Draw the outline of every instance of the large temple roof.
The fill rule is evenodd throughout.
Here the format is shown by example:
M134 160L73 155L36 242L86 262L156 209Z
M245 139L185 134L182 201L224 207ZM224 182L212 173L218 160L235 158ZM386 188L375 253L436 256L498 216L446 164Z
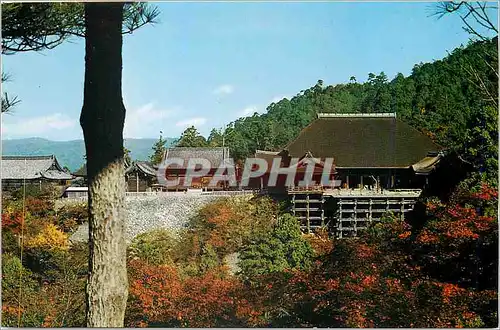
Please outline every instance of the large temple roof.
M428 137L401 120L397 119L395 114L319 114L318 118L301 131L297 138L288 144L285 149L291 157L301 157L309 151L314 157L321 158L333 157L336 168L406 168L420 161L430 153L441 151L442 147L438 146Z

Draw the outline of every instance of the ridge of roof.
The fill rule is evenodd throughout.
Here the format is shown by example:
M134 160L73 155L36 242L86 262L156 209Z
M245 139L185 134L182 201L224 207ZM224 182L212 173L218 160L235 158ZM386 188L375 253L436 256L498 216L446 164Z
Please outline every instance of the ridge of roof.
M397 118L397 117L396 113L318 113L317 116L318 119L327 118Z
M344 114L340 116L326 117L314 120L301 130L294 140L288 143L282 152L294 157L299 157L309 151L315 157L321 158L328 157L334 157L337 168L356 168L408 167L423 158L430 152L439 152L442 148L425 135L407 123L388 114L375 116L371 115L364 117L348 116Z
M25 160L23 159L30 160L38 160L53 159L56 157L53 155L24 155L26 156L20 155L2 155L2 160Z
M277 155L281 152L279 151L275 151L261 150L257 150L256 149L255 154L259 153L262 154Z
M166 150L187 150L212 150L229 149L229 147L169 147L171 148L166 148Z

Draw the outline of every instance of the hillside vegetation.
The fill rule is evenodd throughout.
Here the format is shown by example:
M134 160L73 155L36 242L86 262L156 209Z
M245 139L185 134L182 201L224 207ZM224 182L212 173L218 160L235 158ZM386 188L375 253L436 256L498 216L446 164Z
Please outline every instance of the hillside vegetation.
M405 77L400 73L391 80L382 72L378 74L370 73L366 82L360 84L354 76L346 83L333 86L324 86L321 80L314 86L302 91L290 99L283 99L268 106L266 113L240 118L229 125L225 132L213 130L206 143L210 145L221 145L223 133L225 136L225 145L230 147L233 156L237 159L243 159L253 154L256 149L265 150L278 150L284 147L307 125L316 118L316 113L370 113L393 112L401 119L406 121L467 162L472 164L478 171L487 172L491 178L496 178L498 151L497 131L498 107L497 103L498 79L497 72L494 68L498 67L497 37L492 40L476 42L456 49L443 59L429 63L415 65L410 76ZM200 139L193 139L193 128L186 130L185 145L190 145L190 141L195 141L200 146Z

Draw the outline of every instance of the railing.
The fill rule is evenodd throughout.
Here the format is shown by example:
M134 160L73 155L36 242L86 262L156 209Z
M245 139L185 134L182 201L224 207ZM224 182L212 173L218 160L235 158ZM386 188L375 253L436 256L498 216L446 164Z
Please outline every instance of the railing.
M126 196L168 196L191 195L215 196L225 196L246 195L252 195L258 193L252 190L230 191L210 191L190 190L187 191L168 191L146 192L126 192Z
M325 190L325 187L321 186L317 185L319 186L313 186L305 187L298 186L288 187L287 190L289 192L302 192L317 191L321 192Z
M242 190L240 191L204 191L199 194L204 195L217 195L226 196L245 195L251 195L259 193L257 191L249 190Z
M366 189L331 189L323 191L326 194L332 196L394 196L394 197L398 196L405 197L403 196L413 197L417 197L421 195L422 190L418 189L400 189L380 190L372 189L374 190Z

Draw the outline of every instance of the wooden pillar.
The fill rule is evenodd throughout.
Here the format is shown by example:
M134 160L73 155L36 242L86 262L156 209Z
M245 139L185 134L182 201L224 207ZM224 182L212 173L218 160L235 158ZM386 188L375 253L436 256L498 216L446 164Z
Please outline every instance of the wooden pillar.
M402 198L401 203L401 214L400 219L403 220L404 220L405 216L404 215L405 206L404 202L405 202L404 198Z
M139 192L139 179L138 172L136 169L136 192Z
M346 176L347 189L349 189L349 175Z
M371 222L373 218L372 213L372 207L373 201L371 198L369 201L369 221Z
M339 233L339 238L342 238L343 234L342 221L343 217L342 204L342 200L340 200L339 203L339 217L338 221L339 221L338 227Z
M307 232L310 233L310 209L309 198L309 194L306 194L306 214L307 228Z
M354 222L353 227L354 231L354 235L357 236L357 205L358 200L357 197L354 201Z
M321 227L324 227L325 226L324 217L324 208L325 198L323 194L321 197Z

